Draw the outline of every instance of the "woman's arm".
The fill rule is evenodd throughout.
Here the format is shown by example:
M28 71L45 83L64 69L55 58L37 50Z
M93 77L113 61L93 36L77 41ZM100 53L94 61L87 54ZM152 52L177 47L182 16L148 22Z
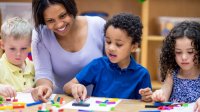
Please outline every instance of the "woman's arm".
M51 61L49 52L45 45L46 44L42 41L45 41L37 31L33 30L32 35L32 46L31 44L32 49L33 63L34 63L35 71L36 88L34 88L32 92L31 91L34 100L38 100L39 99L45 102L47 102L47 99L51 96L53 88L53 83L54 77L53 75ZM42 33L42 31L39 32ZM45 38L44 36L43 38Z

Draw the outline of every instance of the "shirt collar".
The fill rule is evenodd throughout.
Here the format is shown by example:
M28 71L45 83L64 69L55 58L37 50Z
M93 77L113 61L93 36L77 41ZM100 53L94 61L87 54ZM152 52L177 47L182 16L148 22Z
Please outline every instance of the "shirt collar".
M107 57L106 57L109 64L111 68L119 70L123 70L121 71L126 70L137 70L138 68L138 66L136 65L138 65L132 56L130 56L130 63L128 67L124 69L121 69L118 65L118 64L110 62L109 58Z

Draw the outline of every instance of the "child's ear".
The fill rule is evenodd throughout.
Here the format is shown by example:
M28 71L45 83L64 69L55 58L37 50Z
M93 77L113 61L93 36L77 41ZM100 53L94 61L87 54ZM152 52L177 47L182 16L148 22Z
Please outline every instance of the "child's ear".
M4 44L1 38L0 41L0 45L1 49L4 49Z
M131 52L135 52L139 45L138 43L133 43L135 44L132 44Z

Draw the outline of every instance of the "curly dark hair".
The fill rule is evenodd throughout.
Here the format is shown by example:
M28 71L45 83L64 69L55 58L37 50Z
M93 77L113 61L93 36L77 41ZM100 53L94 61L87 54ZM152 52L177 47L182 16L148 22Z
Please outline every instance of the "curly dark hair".
M192 43L191 43L194 48L196 52L195 57L194 55L194 60L193 60L195 64L199 64L200 62L200 23L199 23L192 21L185 21L176 25L170 32L166 37L163 42L163 45L161 51L160 57L160 61L161 81L163 82L168 74L172 74L175 70L180 69L180 68L176 62L175 57L175 49L176 39L183 38L187 38L192 40Z
M43 16L44 11L51 5L54 4L62 4L65 8L67 12L71 15L73 15L74 19L76 17L78 10L77 12L77 7L75 1L73 0L32 0L32 13L35 25L36 30L37 29L39 25L45 25L44 17Z
M114 28L118 28L123 30L127 32L127 35L131 37L132 39L132 44L138 43L139 45L141 41L142 31L143 26L139 16L134 15L129 13L120 13L114 16L109 20L107 22L105 25L104 30L104 35L105 35L108 28L108 27L112 25Z

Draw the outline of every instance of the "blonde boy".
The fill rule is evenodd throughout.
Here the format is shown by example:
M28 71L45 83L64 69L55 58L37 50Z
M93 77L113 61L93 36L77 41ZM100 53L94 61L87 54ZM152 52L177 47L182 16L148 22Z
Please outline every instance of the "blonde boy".
M15 17L7 20L2 24L1 29L1 39L0 44L1 48L5 51L0 60L0 95L7 97L14 97L16 96L16 92L30 91L34 85L34 68L33 64L27 57L31 43L32 27L29 22L19 17Z

